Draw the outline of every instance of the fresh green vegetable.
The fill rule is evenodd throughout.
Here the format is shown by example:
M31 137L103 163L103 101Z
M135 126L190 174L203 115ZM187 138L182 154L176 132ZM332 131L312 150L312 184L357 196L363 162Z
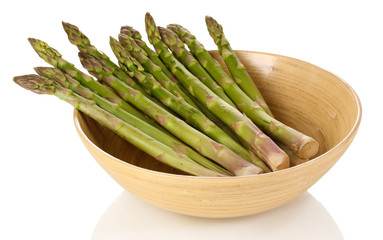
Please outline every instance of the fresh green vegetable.
M203 47L202 44L197 43L194 36L193 36L185 29L179 26L178 28L172 27L177 32L181 32L184 37L185 41L189 42L188 46L195 55L198 56L199 61L203 62L205 67L209 72L223 88L228 95L233 99L240 111L244 113L259 127L271 137L285 144L297 154L302 157L306 158L311 157L318 151L318 144L314 139L287 126L274 118L264 109L246 95L230 77L224 70L222 66L219 66L216 62ZM169 40L167 42L178 42L176 34L167 30L163 30L165 39L173 39L173 41Z
M70 24L71 23L62 22L63 27L67 35L70 42L78 48L80 52L83 52L97 58L102 58L109 67L113 70L113 74L124 81L128 84L133 88L140 91L143 91L142 87L138 84L114 63L110 60L108 56L101 52L94 46L90 42L89 38L82 33L77 26Z
M121 106L113 102L113 99L106 99L86 88L77 81L57 68L43 67L38 67L34 70L40 75L58 83L64 87L89 100L93 101L103 109L107 111L136 128L153 138L169 147L178 153L186 155L199 164L209 169L224 175L230 175L230 172L211 161L205 158L195 151L173 136L162 131L134 116L128 112L121 108Z
M119 41L122 46L140 63L145 70L147 72L154 76L159 83L174 95L182 97L185 101L197 109L198 107L184 89L181 83L180 84L170 72L173 79L169 78L167 74L163 70L163 68L159 66L150 59L147 56L144 50L136 44L135 40L124 34L119 34Z
M105 63L113 74L114 75L126 83L134 89L142 92L145 96L158 103L157 101L144 91L142 87L130 77L114 63L111 61L107 55L99 51L96 47L92 45L88 37L80 31L78 27L74 25L64 22L62 22L63 27L68 37L69 41L73 44L78 47L79 51L90 55L96 58L103 59L104 63Z
M120 32L121 33L133 39L139 48L134 49L144 54L156 65L160 67L162 71L166 76L174 81L176 81L174 76L173 75L166 67L158 56L158 54L147 46L147 44L142 40L142 36L141 35L137 30L130 26L122 26Z
M213 92L218 96L229 104L235 107L235 105L232 101L226 94L223 88L217 84L214 80L198 61L185 47L183 42L172 32L168 29L160 27L158 27L159 32L161 36L162 41L164 42L177 58L194 76L198 76L198 79L204 84Z
M98 106L94 102L84 98L76 94L70 90L62 86L56 84L52 81L46 78L35 75L25 75L23 76L15 77L14 81L22 87L33 92L40 94L51 94L67 102L80 111L86 114L108 128L115 132L123 138L138 148L144 151L159 161L178 169L193 175L218 177L223 175L203 167L195 162L185 155L181 155L167 146L147 135L136 128L118 118L114 115L104 110Z
M46 43L40 40L32 38L28 38L31 45L40 57L52 66L56 67L64 72L81 83L81 84L90 89L94 92L107 99L113 99L114 103L119 104L124 110L158 128L161 129L163 128L154 121L122 99L114 92L109 88L102 84L96 81L90 76L84 73L79 70L72 64L64 59L60 53L56 49L52 48Z
M192 175L207 176L250 175L284 169L308 160L317 153L320 144L314 139L284 124L273 117L260 92L227 40L220 24L210 16L205 18L209 33L218 47L219 52L229 71L220 64L189 31L180 25L171 24L166 28L157 27L151 15L147 13L145 17L145 27L149 41L154 48L155 52L143 41L140 33L132 27L128 26L121 27L118 40L110 37L110 45L118 60L117 65L105 54L92 45L89 39L74 25L64 22L62 24L70 42L77 46L81 63L97 80L81 71L62 57L60 53L41 40L29 38L30 43L39 56L54 67L38 67L34 70L41 76L27 75L15 77L14 81L23 87L37 93L51 94L71 103L74 107L87 114L158 160Z
M200 103L192 96L187 91L184 87L181 82L176 79L173 74L171 74L172 78L168 78L166 74L156 64L146 57L145 52L136 44L135 40L123 34L119 34L119 40L122 46L142 65L146 72L147 72L154 76L157 81L169 91L175 95L183 97L187 103L196 108L200 110L207 117L212 121L219 126L228 134L233 138L239 141L235 134L229 127L222 123L222 121L213 114L204 106Z
M248 162L227 147L213 140L189 125L149 99L143 93L132 88L110 73L108 66L103 64L103 59L97 59L89 55L80 52L80 59L84 67L101 81L103 81L116 91L124 100L129 102L149 116L170 132L203 155L217 162L235 175L244 175L260 173L263 170Z
M240 61L224 35L222 26L214 19L212 17L206 16L206 23L208 30L216 45L218 46L219 52L223 58L228 68L234 79L241 88L252 100L257 102L267 113L271 115L271 112L266 103L260 92L254 83L252 79L248 73L245 67Z
M137 79L142 85L146 89L166 106L182 117L185 121L216 141L228 147L242 157L250 162L256 162L257 158L253 159L254 156L219 127L196 108L188 104L183 98L177 97L172 94L159 84L153 76L145 72L143 68L137 60L131 56L119 42L111 37L110 42L111 47L119 62L121 68L125 70L131 77ZM263 165L259 167L264 167L264 163Z
M161 41L159 32L152 16L147 12L145 20L148 37L149 41L154 47L161 59L172 72L192 95L218 117L227 125L231 127L237 134L239 136L250 145L253 151L273 170L283 169L289 167L289 160L287 155L277 145L243 114L235 108L219 97L187 70L185 66L178 61L169 50L165 44Z

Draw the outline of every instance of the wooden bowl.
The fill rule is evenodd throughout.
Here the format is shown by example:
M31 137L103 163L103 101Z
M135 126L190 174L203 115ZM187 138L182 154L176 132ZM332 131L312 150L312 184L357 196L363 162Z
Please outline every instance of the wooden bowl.
M172 211L188 215L213 218L224 218L250 215L271 209L283 205L307 190L325 174L338 160L346 150L355 136L361 120L361 105L357 95L350 86L337 76L325 70L306 62L288 57L264 53L244 51L236 51L239 57L250 73L276 118L288 125L297 129L315 138L320 144L320 149L315 158L308 162L294 167L276 172L259 175L238 177L225 177L219 178L187 176L160 163L128 143L90 118L76 111L74 113L74 121L79 135L87 148L97 161L113 179L129 192L159 207ZM212 55L222 62L215 51L211 51Z

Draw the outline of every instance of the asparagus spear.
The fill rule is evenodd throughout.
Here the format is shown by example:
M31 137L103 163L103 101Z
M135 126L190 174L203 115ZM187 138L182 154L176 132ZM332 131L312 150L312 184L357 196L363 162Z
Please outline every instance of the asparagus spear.
M142 39L142 35L140 34L138 30L134 29L132 26L124 25L125 26L121 26L120 31L120 33L126 34L128 36L134 39L142 40L140 39ZM156 53L157 52L152 51L153 54L158 56Z
M90 76L84 73L79 70L72 64L65 60L59 52L53 48L52 48L46 43L38 39L28 38L31 45L40 57L52 66L56 67L66 73L86 87L90 89L94 92L107 99L113 100L113 102L119 105L126 111L138 118L145 121L163 131L163 128L154 121L123 100L115 93L107 87L100 83L96 81Z
M62 22L63 27L68 37L69 41L73 44L78 48L80 52L83 52L95 57L104 59L104 60L113 70L115 75L119 78L123 80L135 89L141 91L143 91L142 87L138 84L132 79L114 63L110 60L108 56L101 52L94 46L90 42L89 38L82 33L77 26L64 22Z
M114 63L111 61L107 55L99 51L95 46L91 45L89 38L82 33L77 26L64 22L62 22L63 27L67 35L70 42L78 47L79 51L90 55L96 58L103 59L103 60L113 74L133 88L139 91L143 92L144 95L159 104L159 102L153 98L143 90L143 88L131 78L122 70Z
M121 44L133 57L137 59L139 63L143 66L146 71L154 76L157 81L168 90L175 95L180 95L184 98L187 103L196 108L201 110L203 114L216 124L220 126L223 130L233 138L239 141L238 139L231 129L222 123L220 119L210 112L206 107L201 104L188 93L180 82L171 74L174 78L172 82L161 69L144 54L145 52L138 46L134 40L128 36L124 34L119 34L119 40Z
M191 102L187 99L193 99L184 88L183 86L167 68L158 56L158 54L147 46L141 35L137 30L130 26L122 26L120 32L121 34L129 37L134 39L135 44L129 43L125 39L125 46L124 43L124 39L119 38L124 47L128 49L131 48L126 44L134 45L132 50L132 54L142 53L135 58L139 60L143 59L142 56L146 56L155 64L147 64L139 62L144 66L145 70L150 72L157 80L161 82L164 76L158 76L164 74L172 81L187 95L185 99L189 104L198 108L207 116L216 123L222 126L219 119L215 118L206 108L197 101L193 100ZM223 127L225 132L229 134L234 138L236 138L234 134L225 127ZM159 69L154 66L156 65L161 68L162 72L157 70Z
M201 112L196 108L188 104L184 99L173 95L158 83L153 76L145 72L143 68L137 60L131 56L117 40L111 37L110 42L111 47L119 62L121 68L127 72L131 77L137 79L148 91L165 105L171 109L184 119L188 123L195 127L216 141L228 147L249 162L255 162L259 158L253 159L254 156L237 142L234 140ZM260 167L265 167L264 164Z
M223 87L217 84L214 80L198 61L185 47L183 42L170 30L162 27L158 27L161 37L163 41L173 53L182 64L193 74L199 78L202 83L203 83L218 96L234 107L236 106L231 99L227 96Z
M144 51L141 53L145 53L148 58L155 64L161 68L164 74L169 78L175 81L176 81L174 76L173 75L166 67L163 63L158 56L158 54L147 46L147 45L143 40L142 42L142 37L140 33L137 30L130 26L122 26L120 32L121 33L126 35L135 40L136 44L141 48L139 49L135 48L141 52L140 49Z
M74 93L70 90L54 83L54 82L46 78L35 75L25 75L23 76L15 77L14 80L17 84L26 89L39 94L51 94L69 103L75 108L91 117L106 127L110 129L135 146L144 151L159 161L190 174L194 175L218 177L223 175L203 167L193 161L185 155L181 155L165 145L145 134L136 128L123 121L112 114L102 109L95 104L95 102L88 100Z
M180 96L188 103L194 107L199 108L188 95L184 91L182 85L177 85L178 81L176 80L171 80L167 75L162 69L161 67L156 64L151 60L147 57L145 51L139 47L135 41L127 35L123 34L119 34L119 40L121 45L140 63L147 72L151 74L156 78L158 82L174 95L176 96Z
M159 32L152 16L148 12L145 17L146 29L149 41L154 47L161 59L192 95L225 123L233 129L237 134L239 136L250 145L253 151L273 170L278 170L286 168L289 166L288 156L266 135L244 115L225 101L220 98L201 82L192 74L174 57L165 44L161 41Z
M203 155L218 163L234 174L237 175L243 175L256 174L262 172L262 169L246 161L229 148L211 139L186 123L173 115L166 110L149 99L139 91L132 88L111 74L106 65L103 65L102 59L97 59L89 55L80 52L79 54L81 62L86 69L100 80L105 82L111 87L125 100L129 102L155 120L166 129L180 139Z
M209 33L214 40L215 44L218 46L219 52L223 58L228 68L234 79L241 88L252 100L257 102L267 113L272 114L266 103L260 92L254 83L252 79L246 70L245 66L241 63L234 51L231 47L225 36L221 25L219 25L217 21L211 17L207 16L205 17L206 23Z
M178 153L186 155L199 164L209 169L224 175L232 175L227 170L215 164L211 161L205 158L183 143L176 138L169 134L167 134L162 131L143 121L122 109L119 105L114 103L113 99L109 100L101 97L87 88L84 87L77 81L57 68L43 67L38 67L34 69L40 75L58 83L64 87L89 100L93 101L102 108L107 111L136 128L139 129L149 136L166 145Z
M318 150L318 143L313 139L285 125L266 113L266 111L255 102L251 100L225 72L222 68L215 68L215 61L205 49L205 55L200 55L200 61L204 62L206 67L210 69L211 74L216 77L218 83L224 88L226 92L235 102L240 111L246 114L253 122L270 136L285 144L300 156L306 158L313 156ZM180 41L175 34L169 30L163 29L162 32L163 39L167 42L169 46L174 45L174 42ZM204 49L201 44L198 49ZM177 46L181 45L180 42ZM203 53L203 50L199 51ZM177 52L182 52L178 50Z
M182 42L186 43L189 48L191 53L196 57L203 67L214 79L224 90L225 92L235 103L239 107L245 103L251 103L252 106L253 100L248 97L246 93L242 90L232 78L224 69L222 65L215 59L211 56L201 43L197 40L195 36L191 34L188 30L180 25L175 24L171 24L167 26L172 31L179 37ZM175 38L174 34L170 33L165 34L167 38ZM179 38L174 40L168 40L169 43L178 42ZM271 112L268 110L268 114L272 116Z

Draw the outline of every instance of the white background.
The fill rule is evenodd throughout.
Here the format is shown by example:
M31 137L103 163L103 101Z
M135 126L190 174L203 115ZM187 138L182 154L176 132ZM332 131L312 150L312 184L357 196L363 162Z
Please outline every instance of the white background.
M22 1L1 2L1 76L0 173L0 239L197 239L290 239L383 239L382 226L383 205L382 188L383 149L382 139L382 120L383 19L382 8L378 1L226 1L134 1ZM349 149L336 165L316 184L298 199L280 208L251 217L225 220L211 220L192 218L170 213L150 206L126 192L101 169L86 150L76 133L72 119L72 107L52 96L38 96L22 89L12 82L13 76L33 73L33 66L48 66L30 47L27 38L34 37L45 41L62 53L65 58L81 68L77 55L77 49L69 43L61 25L61 20L77 25L91 40L94 45L114 59L108 45L109 36L117 36L121 25L132 25L144 34L144 13L150 11L158 25L164 26L170 23L179 23L191 30L208 49L216 49L205 27L204 16L211 15L223 25L227 37L234 49L240 49L274 53L302 59L326 69L341 77L353 87L360 97L363 108L363 117L359 132Z

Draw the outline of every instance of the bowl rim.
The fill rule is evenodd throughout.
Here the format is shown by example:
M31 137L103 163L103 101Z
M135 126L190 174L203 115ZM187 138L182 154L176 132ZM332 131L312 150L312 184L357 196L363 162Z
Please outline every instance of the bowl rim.
M355 100L357 108L357 114L355 122L351 129L345 137L338 143L330 149L322 154L304 163L285 169L274 172L260 174L258 175L234 176L213 177L207 176L201 176L183 175L172 173L167 173L144 168L135 165L124 161L116 157L105 151L99 147L92 141L88 137L83 130L79 121L79 118L82 113L76 109L74 109L73 118L75 127L79 135L81 135L87 142L89 144L94 148L100 151L101 153L118 162L134 168L138 170L157 175L162 175L167 177L193 179L210 179L224 180L231 179L256 178L260 178L272 175L283 174L293 171L297 171L302 168L309 165L313 164L331 153L346 143L347 140L352 136L356 134L360 125L362 116L362 109L361 102L358 95L355 91L347 82L337 75L327 70L306 61L291 57L272 53L244 50L235 50L235 52L246 53L253 53L258 54L285 58L297 61L301 63L310 65L333 76L349 90ZM218 50L209 50L209 52L218 52Z

